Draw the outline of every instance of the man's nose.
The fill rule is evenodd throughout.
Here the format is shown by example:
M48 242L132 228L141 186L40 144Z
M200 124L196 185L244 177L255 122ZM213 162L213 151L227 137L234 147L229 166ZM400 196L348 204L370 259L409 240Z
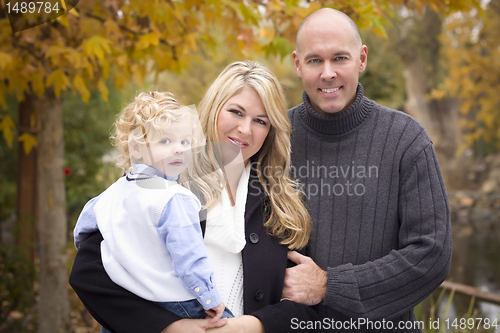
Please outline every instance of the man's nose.
M337 77L336 69L334 65L330 64L329 62L325 62L321 76L322 79L325 80L329 80L333 79Z

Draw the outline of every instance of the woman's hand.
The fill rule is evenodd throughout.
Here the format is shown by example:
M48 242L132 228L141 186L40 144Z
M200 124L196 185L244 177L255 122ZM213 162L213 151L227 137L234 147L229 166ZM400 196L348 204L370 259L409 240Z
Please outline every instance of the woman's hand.
M224 326L228 320L225 318L223 318L214 323L210 323L211 318L207 318L205 319L182 319L174 322L162 331L162 333L205 333L207 329L212 328L216 328Z
M232 318L227 319L227 324L218 328L207 329L207 333L260 333L265 333L265 329L263 325L260 320L253 316L249 315L246 315L238 317Z

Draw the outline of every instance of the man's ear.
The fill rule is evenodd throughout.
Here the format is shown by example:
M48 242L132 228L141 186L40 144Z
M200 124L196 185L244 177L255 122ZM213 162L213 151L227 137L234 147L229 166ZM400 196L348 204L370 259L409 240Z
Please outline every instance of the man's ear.
M366 70L367 64L367 59L368 49L366 45L363 45L361 48L360 61L360 65L359 72L360 74L364 72Z
M302 79L302 76L300 66L299 57L297 51L293 51L292 55L294 59L294 66L296 70L296 75L297 73L298 78Z

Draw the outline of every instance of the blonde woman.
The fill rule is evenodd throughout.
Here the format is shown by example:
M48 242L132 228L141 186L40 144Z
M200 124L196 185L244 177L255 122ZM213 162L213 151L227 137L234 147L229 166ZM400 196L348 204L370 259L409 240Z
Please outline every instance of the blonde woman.
M297 183L290 177L290 127L283 90L275 76L266 68L250 61L231 64L219 75L207 92L198 110L202 127L208 141L207 148L193 154L196 170L181 177L193 191L202 195L207 216L202 216L202 225L210 264L215 273L215 279L224 304L238 317L229 319L222 330L243 332L274 331L273 326L277 314L283 317L296 318L314 316L314 311L304 306L287 301L280 302L289 249L301 249L307 244L311 229L309 215L302 202L302 196ZM106 328L118 332L201 332L221 325L209 323L208 319L182 319L149 304L116 286L108 279L100 262L100 243L103 237L96 232L80 245L70 279L70 283L93 316Z

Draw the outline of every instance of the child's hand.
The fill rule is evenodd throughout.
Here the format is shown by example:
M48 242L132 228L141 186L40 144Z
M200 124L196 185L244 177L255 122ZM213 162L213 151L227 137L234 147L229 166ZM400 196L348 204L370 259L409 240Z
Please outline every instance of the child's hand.
M211 318L212 316L212 318L209 323L212 324L217 322L221 317L224 311L225 307L224 303L222 302L217 306L215 307L205 311Z

